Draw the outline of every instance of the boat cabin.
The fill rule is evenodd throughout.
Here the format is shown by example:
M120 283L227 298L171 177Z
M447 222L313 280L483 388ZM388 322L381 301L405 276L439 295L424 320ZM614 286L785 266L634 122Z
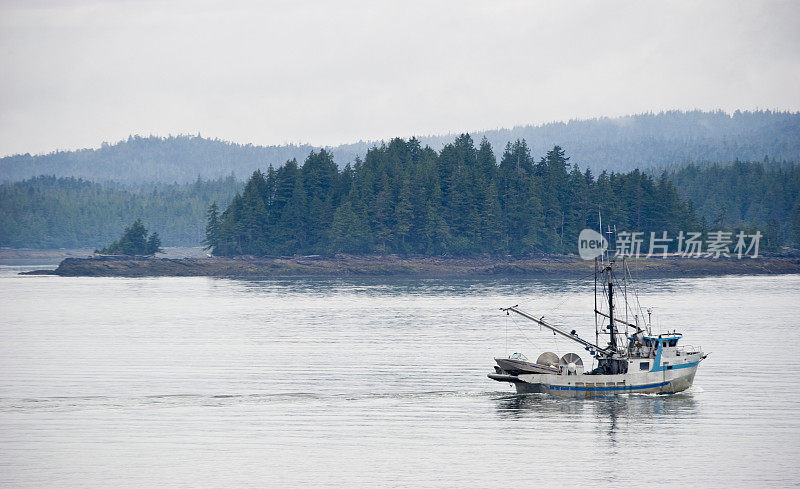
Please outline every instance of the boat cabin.
M631 357L640 358L651 358L656 356L660 350L677 348L678 342L683 334L673 332L657 336L645 336L642 331L629 337L628 351Z
M637 340L633 335L629 346L631 350L631 355L628 361L628 372L643 371L656 371L678 369L693 365L699 362L702 353L699 347L679 347L678 342L683 336L679 333L674 332L657 336L643 336Z

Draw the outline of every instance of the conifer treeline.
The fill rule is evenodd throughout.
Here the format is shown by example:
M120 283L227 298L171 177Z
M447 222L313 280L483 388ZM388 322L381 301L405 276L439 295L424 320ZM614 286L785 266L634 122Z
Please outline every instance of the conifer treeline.
M769 162L747 162L738 160L728 164L691 164L682 166L669 173L669 177L679 190L680 194L694 203L699 217L715 229L726 229L739 226L760 230L764 236L764 245L775 248L783 244L800 244L800 165Z
M393 139L390 143L370 150L365 157L339 171L329 151L312 152L301 166L293 159L277 170L255 171L243 190L220 215L215 205L209 210L206 242L216 255L270 255L350 253L389 253L439 255L515 254L575 252L579 230L588 227L597 228L598 211L619 229L642 231L667 231L673 236L680 230L698 230L701 226L690 204L683 202L666 176L656 179L637 170L626 173L602 173L595 178L589 170L581 172L576 164L571 167L563 149L556 146L537 162L523 139L507 145L498 164L490 145L485 139L476 147L470 135L461 135L438 152L415 140Z
M140 218L147 227L158 232L167 246L197 246L203 238L205 225L205 213L210 203L216 201L226 206L244 183L231 176L216 180L198 180L190 184L163 184L128 187L112 183L101 184L73 178L58 178L51 176L42 176L19 182L0 185L0 246L47 248L101 247L116 239L133 219Z

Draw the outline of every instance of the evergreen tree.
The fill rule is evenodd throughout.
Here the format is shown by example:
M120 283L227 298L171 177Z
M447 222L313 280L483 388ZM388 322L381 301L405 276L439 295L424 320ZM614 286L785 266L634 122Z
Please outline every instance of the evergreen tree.
M334 253L340 252L349 253L364 253L370 251L370 239L369 230L362 217L356 213L351 202L347 199L336 209L329 233L330 251Z
M206 250L216 250L218 247L218 239L220 228L219 215L217 203L213 202L209 207L207 213L207 222L204 243Z
M565 156L565 152L560 146L556 146L547 153L535 167L535 174L541 183L541 196L545 226L551 237L557 237L558 243L555 250L564 253L564 230L568 218L567 214L570 201L569 176L567 172L569 158Z
M307 249L308 237L307 216L309 215L307 197L302 175L296 165L293 170L287 177L291 179L291 187L289 199L285 204L281 212L278 230L278 240L275 250L280 254L290 254L309 251L320 251Z
M125 229L121 238L99 251L99 253L104 254L139 255L150 255L161 252L161 241L156 232L148 238L148 232L141 221L141 219L136 219L130 226Z
M149 237L147 241L146 249L148 250L146 254L153 255L157 253L163 253L161 246L161 241L159 236L157 232L153 232Z
M338 203L337 189L339 191L340 179L337 167L331 154L324 149L317 152L312 151L301 168L302 181L307 201L306 230L307 246L314 248L325 248L329 227L332 221L335 207Z
M533 173L533 166L529 148L524 140L518 140L513 145L509 143L506 147L499 167L500 199L503 215L503 248L507 253L516 254L530 253L536 251L550 251L552 245L543 239L542 229L544 224L543 210L539 195L538 180Z

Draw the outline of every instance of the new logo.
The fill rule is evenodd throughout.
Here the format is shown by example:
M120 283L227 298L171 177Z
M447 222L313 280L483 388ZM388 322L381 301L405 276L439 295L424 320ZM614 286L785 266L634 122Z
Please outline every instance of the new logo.
M601 234L591 229L584 229L579 233L578 244L578 251L581 258L585 260L591 260L603 254L608 248L608 242Z

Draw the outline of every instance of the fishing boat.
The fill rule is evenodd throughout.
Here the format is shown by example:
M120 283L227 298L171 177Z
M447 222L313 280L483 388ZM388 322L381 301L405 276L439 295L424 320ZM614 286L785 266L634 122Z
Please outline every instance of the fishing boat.
M588 397L630 393L669 394L683 391L691 387L700 362L707 357L700 347L678 345L683 335L675 331L658 334L652 334L652 310L648 309L646 323L643 314L635 314L630 320L626 278L631 274L623 260L622 275L625 282L623 295L624 311L627 320L620 318L615 306L615 263L595 260L595 342L590 341L579 336L575 329L569 331L514 306L500 309L508 314L514 313L582 346L594 362L591 370L585 370L581 356L575 353L568 353L560 357L552 352L541 353L536 362L530 362L519 352L507 358L495 358L495 372L488 375L489 379L514 384L517 393L542 393L567 397ZM600 337L607 335L609 342L604 346L600 346ZM602 311L598 305L598 291L602 297Z

